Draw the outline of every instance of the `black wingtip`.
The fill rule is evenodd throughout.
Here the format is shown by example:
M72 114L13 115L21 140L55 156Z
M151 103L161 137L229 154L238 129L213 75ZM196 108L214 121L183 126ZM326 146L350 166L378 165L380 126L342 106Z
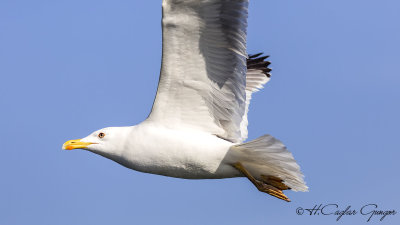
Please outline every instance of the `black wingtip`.
M271 63L270 61L265 61L268 57L269 59L269 55L261 56L264 54L262 53L256 53L258 54L248 55L247 64L247 69L252 69L259 70L263 71L263 72L267 77L271 77L271 73L270 73L272 69L268 67Z
M263 52L255 54L251 55L248 55L249 59L257 58L259 56L263 54Z

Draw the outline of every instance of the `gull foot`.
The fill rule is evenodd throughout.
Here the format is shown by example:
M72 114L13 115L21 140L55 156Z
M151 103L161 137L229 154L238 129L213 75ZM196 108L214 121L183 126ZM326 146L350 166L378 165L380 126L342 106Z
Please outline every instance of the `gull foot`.
M276 177L263 175L261 176L263 180L261 181L254 178L243 166L240 162L236 162L233 166L237 169L244 175L256 186L259 191L263 192L280 199L290 202L290 199L284 194L283 194L282 190L286 190L291 188L282 183L282 180Z
M277 177L266 175L261 175L262 180L267 184L271 185L281 190L287 190L291 189L291 188L284 184L282 179L281 179Z

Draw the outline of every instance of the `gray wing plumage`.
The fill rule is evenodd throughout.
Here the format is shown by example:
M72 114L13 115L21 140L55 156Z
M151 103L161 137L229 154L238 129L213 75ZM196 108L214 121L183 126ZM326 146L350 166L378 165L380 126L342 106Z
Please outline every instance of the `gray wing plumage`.
M248 0L163 0L163 17L162 21L163 33L163 47L162 64L159 84L154 104L148 120L157 122L176 129L194 129L214 134L220 137L236 143L241 142L247 135L247 112L248 103L247 96L250 89L259 88L260 83L258 75L252 77L256 86L246 86L246 76L247 68L246 37L248 6ZM242 120L246 117L246 127L244 131Z

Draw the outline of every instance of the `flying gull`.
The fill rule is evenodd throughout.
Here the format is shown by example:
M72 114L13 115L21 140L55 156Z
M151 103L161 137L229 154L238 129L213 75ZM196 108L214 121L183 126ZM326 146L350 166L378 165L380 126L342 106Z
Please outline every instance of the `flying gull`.
M246 51L246 35L248 11L248 0L162 0L162 39L163 43L161 73L157 92L151 112L147 119L138 125L127 127L110 127L101 129L84 138L65 142L62 149L84 149L110 159L128 168L142 172L187 179L214 179L240 177L246 177L261 191L283 200L290 201L282 190L304 191L308 190L299 167L292 155L280 141L269 135L265 135L249 142L244 142L247 138L247 113L252 94L262 88L270 80L270 73L268 57L261 54L248 55Z

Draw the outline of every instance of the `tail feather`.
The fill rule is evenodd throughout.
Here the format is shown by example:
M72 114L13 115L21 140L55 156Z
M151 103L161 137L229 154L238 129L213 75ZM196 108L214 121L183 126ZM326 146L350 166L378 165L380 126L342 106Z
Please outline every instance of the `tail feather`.
M292 154L287 149L283 143L268 134L263 136L249 142L232 146L240 155L240 161L249 171L255 178L261 179L266 176L274 176L282 179L283 183L294 191L309 191L304 181L304 176L300 170L300 167L295 160Z

